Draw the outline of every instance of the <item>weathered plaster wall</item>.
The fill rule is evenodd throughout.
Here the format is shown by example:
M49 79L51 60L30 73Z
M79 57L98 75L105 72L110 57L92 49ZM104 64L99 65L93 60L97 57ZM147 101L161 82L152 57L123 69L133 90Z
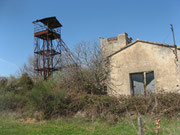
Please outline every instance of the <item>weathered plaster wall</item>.
M103 58L106 58L110 55L124 47L129 43L131 42L131 38L128 38L128 37L127 33L122 33L124 34L121 34L117 36L105 39L104 38L100 38L102 53Z
M173 52L174 48L167 47L155 45L153 44L140 42L136 42L136 43L129 47L110 57L109 60L109 75L107 80L108 92L110 94L117 95L130 95L131 93L130 82L130 73L142 72L147 71L154 71L154 75L155 81L156 92L161 92L159 91L163 90L167 92L171 92L178 91L180 88L180 54L178 50L179 61L176 61L175 56Z

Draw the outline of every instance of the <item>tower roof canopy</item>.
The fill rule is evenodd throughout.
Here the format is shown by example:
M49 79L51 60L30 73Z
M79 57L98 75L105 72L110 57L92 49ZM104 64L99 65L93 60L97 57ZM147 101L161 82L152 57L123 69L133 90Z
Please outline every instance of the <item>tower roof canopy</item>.
M62 24L55 18L57 17L47 17L49 18L45 18L38 20L37 20L32 23L39 22L40 22L52 29L55 28L62 27Z

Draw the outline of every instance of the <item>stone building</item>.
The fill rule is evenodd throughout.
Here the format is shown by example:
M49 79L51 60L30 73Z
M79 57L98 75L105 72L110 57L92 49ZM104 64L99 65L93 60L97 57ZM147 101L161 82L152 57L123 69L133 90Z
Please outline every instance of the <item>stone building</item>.
M105 38L100 38L101 43L102 55L107 68L108 73L106 82L107 86L108 93L111 95L130 95L145 94L164 91L165 92L180 92L180 50L177 46L147 41L139 40L132 42L132 38L129 38L127 34L125 33L119 35L115 37L104 39Z

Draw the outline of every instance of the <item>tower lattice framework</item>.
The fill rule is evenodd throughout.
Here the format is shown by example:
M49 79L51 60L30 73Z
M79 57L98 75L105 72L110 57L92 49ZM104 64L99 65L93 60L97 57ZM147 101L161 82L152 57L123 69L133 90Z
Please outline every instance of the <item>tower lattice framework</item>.
M38 74L43 75L44 79L46 80L53 72L73 65L76 66L77 66L76 62L70 50L61 38L61 30L62 24L55 18L57 17L51 17L47 18L41 19L33 22L34 26L34 57L35 65L34 69Z

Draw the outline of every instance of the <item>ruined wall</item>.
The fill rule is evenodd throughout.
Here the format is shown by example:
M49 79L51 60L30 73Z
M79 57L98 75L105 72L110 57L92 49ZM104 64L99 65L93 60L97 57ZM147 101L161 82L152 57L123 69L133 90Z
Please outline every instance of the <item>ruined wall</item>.
M104 38L100 38L102 53L103 58L105 59L110 55L124 47L131 42L132 39L130 37L129 39L127 33L122 33L124 34L121 34L117 36L105 39Z
M179 59L178 61L175 59L174 48L167 47L155 45L153 44L140 42L136 42L136 43L129 47L110 57L109 60L109 75L107 81L108 89L108 93L111 94L118 96L119 95L130 95L131 93L130 80L130 73L134 73L148 71L154 71L155 84L156 92L163 90L167 92L176 92L180 90L180 54L178 50L178 55Z

